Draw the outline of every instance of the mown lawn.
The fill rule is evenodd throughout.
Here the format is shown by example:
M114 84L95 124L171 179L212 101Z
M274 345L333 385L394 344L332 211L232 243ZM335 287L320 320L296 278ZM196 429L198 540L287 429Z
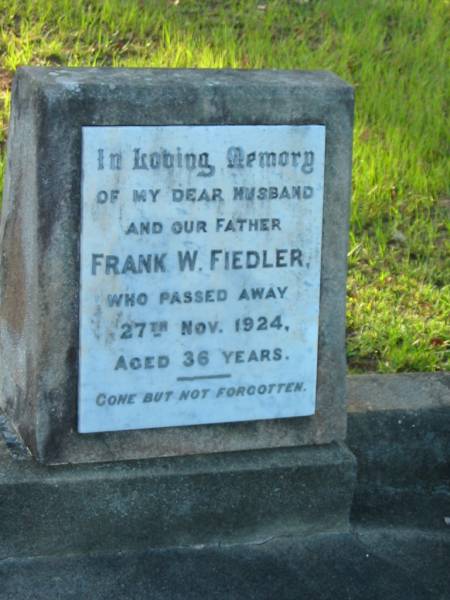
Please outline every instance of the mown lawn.
M355 86L357 103L354 141L353 194L348 283L348 360L352 371L430 371L448 369L449 340L450 270L449 220L450 212L449 170L450 18L450 3L444 0L229 0L163 0L0 0L0 89L2 104L0 116L2 162L5 148L11 76L18 65L114 66L315 69L330 69Z

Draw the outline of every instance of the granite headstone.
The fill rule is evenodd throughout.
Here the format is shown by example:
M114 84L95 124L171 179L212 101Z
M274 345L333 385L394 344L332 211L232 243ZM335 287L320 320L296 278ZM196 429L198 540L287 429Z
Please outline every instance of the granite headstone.
M14 81L1 231L0 348L0 408L39 461L52 464L100 461L322 444L345 439L345 290L353 105L352 88L332 74L312 72L21 68Z

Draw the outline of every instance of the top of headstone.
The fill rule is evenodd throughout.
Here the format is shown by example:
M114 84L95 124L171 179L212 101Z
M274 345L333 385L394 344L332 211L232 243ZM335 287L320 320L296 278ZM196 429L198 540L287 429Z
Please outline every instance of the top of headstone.
M70 84L92 84L107 85L111 82L126 84L131 81L147 85L160 85L164 83L188 83L193 86L209 84L228 85L242 85L242 79L244 75L247 83L254 83L260 86L265 84L270 85L299 86L328 88L352 91L353 87L331 72L323 71L283 70L208 69L109 68L65 68L43 67L20 67L17 71L17 76L25 75L49 84L65 85Z

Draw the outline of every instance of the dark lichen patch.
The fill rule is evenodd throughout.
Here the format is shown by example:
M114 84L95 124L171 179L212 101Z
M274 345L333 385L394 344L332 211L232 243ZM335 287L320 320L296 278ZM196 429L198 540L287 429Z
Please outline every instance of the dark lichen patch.
M9 249L7 253L3 253L1 258L2 264L2 270L4 281L2 299L2 312L8 325L9 330L14 334L18 336L22 334L25 320L26 303L25 284L25 266L20 234L21 227L20 222L20 215L17 210L5 226L5 232L3 241L4 247Z

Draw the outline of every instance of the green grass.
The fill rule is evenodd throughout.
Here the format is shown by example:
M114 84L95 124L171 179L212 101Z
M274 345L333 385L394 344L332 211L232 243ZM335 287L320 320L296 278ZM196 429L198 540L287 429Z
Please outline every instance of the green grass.
M449 2L442 0L323 0L197 1L53 0L0 0L0 85L4 107L0 114L2 156L9 109L9 75L20 65L118 66L313 69L331 69L356 87L356 115L354 141L353 194L348 283L348 355L350 368L355 371L430 371L448 369L450 282L448 223L450 217L448 107L450 81Z

